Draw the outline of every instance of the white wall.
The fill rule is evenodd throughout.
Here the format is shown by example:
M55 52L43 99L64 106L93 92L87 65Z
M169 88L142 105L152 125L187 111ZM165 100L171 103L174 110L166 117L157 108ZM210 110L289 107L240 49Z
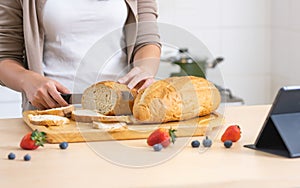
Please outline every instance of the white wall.
M214 56L222 56L226 59L219 67L224 79L225 86L231 90L236 95L244 99L247 104L263 104L271 102L270 96L270 47L270 13L271 9L270 0L158 0L160 14L159 21L162 22L176 25L184 28L199 38L207 46Z
M22 117L21 103L21 94L5 87L0 86L0 118L13 118Z
M274 98L279 88L286 85L300 85L300 20L300 0L272 0L272 32L271 45L272 55L271 60L272 64L271 69L272 73L271 92Z

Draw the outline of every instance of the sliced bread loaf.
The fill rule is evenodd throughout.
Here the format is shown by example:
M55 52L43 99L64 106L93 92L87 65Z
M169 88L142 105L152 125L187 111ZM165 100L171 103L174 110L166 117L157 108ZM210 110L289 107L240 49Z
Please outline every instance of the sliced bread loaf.
M75 121L80 122L90 123L94 121L99 122L123 122L130 123L131 121L131 117L126 115L116 116L109 116L103 115L93 110L83 109L79 109L72 112L71 119Z
M69 123L69 119L65 117L54 115L38 115L28 114L28 118L30 122L31 123L35 125L52 126L59 126L64 124Z
M104 115L125 115L132 114L132 110L134 98L136 95L136 90L130 90L127 85L118 83L113 81L103 81L92 85L86 89L83 93L82 100L82 108L85 109L95 110L100 113Z

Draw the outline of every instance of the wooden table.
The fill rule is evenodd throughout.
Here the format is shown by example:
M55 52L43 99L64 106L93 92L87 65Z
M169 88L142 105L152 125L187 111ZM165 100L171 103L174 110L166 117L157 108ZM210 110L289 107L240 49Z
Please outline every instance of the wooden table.
M0 119L0 188L29 187L41 187L45 188L50 187L143 187L253 187L300 187L300 158L290 159L244 148L243 144L250 144L254 142L269 110L269 105L263 106L252 106L230 107L226 108L224 114L226 121L225 126L218 130L212 147L208 150L190 148L190 141L196 139L202 140L202 137L192 138L179 138L176 144L160 152L154 152L151 148L146 146L145 140L135 140L118 142L114 141L91 143L78 143L70 144L67 150L60 150L57 144L46 144L44 148L33 151L20 150L18 145L21 138L29 129L21 119ZM239 124L243 132L242 139L227 150L219 140L221 134L226 126L232 124ZM17 157L14 161L6 159L9 152L14 152ZM21 159L28 152L32 157L31 161L26 162Z

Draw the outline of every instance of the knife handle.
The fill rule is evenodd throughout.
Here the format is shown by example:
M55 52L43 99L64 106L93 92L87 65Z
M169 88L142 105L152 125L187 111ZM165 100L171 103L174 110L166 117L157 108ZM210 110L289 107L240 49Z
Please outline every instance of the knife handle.
M70 102L71 94L60 94L63 99L69 104L70 104Z

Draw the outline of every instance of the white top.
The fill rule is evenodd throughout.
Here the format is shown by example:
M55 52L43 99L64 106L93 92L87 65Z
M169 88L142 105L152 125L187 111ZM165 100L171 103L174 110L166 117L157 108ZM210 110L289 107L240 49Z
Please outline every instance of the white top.
M122 32L122 27L124 26L127 16L127 7L124 0L47 0L44 8L43 17L43 24L45 31L45 40L43 66L44 72L46 76L58 81L71 91L76 92L82 92L88 86L100 80L116 80L121 73L123 74L127 65L126 60L126 55L122 50L124 43L124 38ZM105 50L98 46L105 46ZM109 41L106 37L110 37Z

